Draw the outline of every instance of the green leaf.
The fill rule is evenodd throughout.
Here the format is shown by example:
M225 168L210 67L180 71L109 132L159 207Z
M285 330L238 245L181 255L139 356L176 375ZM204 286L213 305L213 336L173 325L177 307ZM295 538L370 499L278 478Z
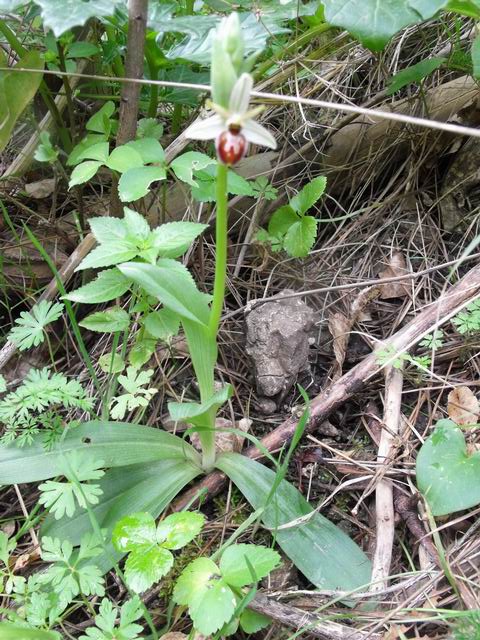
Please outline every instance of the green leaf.
M143 241L147 240L151 234L149 224L145 217L138 212L128 207L124 207L124 225L130 237Z
M299 221L299 217L289 205L284 205L275 211L270 220L268 226L268 233L274 236L281 236L285 235L291 226Z
M181 402L168 402L168 409L172 420L180 422L187 422L199 426L204 426L205 417L212 410L216 412L232 395L233 391L231 385L227 384L218 391L213 394L209 399L201 403Z
M275 551L264 546L249 544L237 544L228 547L222 555L220 562L220 568L222 576L227 583L233 587L240 588L258 582L261 578L265 577L276 567L280 564L280 555ZM253 568L255 576L252 575L251 568Z
M121 147L116 147L110 154L105 164L111 169L120 173L122 173L130 169L143 166L144 162L141 155L134 149L126 145L119 146Z
M480 18L480 3L476 0L450 0L445 8L449 11L455 12L461 15L473 18L478 19Z
M48 631L20 626L7 622L0 622L0 637L4 640L61 640L60 634L54 631Z
M57 37L76 26L82 26L91 18L98 18L112 15L119 0L83 0L80 2L77 0L35 0L36 4L41 7L44 26L51 28L54 33Z
M7 391L7 384L5 379L3 375L1 373L0 375L0 393L3 393Z
M63 304L42 300L31 308L30 312L20 312L20 318L15 319L15 325L8 334L8 339L17 346L20 351L25 350L33 346L37 346L45 341L45 328L50 324L60 318L63 312L64 306Z
M90 42L86 41L77 41L70 44L66 54L66 58L79 58L90 57L100 53L99 48L94 44Z
M149 192L150 185L154 182L166 179L166 171L165 167L157 166L142 166L130 169L124 172L120 178L118 186L120 200L123 202L132 202L146 196Z
M165 308L150 313L145 317L144 324L145 328L150 335L160 340L167 341L172 337L178 334L180 323L179 316L172 312L171 310Z
M292 209L300 215L304 214L318 201L325 191L327 180L324 176L320 176L315 178L305 185L298 194L291 199L289 203Z
M9 141L16 122L35 95L42 80L42 73L17 72L21 69L32 69L41 70L45 67L43 59L38 51L32 50L21 57L15 66L16 72L8 71L6 57L0 52L0 93L2 97L0 103L0 152L5 148Z
M106 141L102 141L91 145L89 145L82 151L77 154L76 158L77 162L85 160L94 160L105 164L109 156L109 143Z
M471 48L471 54L473 66L473 75L476 79L480 79L480 35L477 35L473 41Z
M63 297L62 299L66 299L76 302L88 304L95 304L112 300L122 296L130 287L131 283L117 268L111 268L103 271L99 273L95 280L79 288Z
M370 582L371 576L370 562L363 552L343 531L317 512L304 523L285 529L277 529L280 525L288 523L313 512L312 508L296 488L286 481L281 481L262 517L263 524L271 529L277 543L298 568L313 584L322 589L338 589L348 591L364 587ZM276 480L276 474L261 464L236 453L224 453L217 459L216 466L232 480L255 509L264 507Z
M160 581L171 569L174 561L172 553L167 549L157 546L138 548L129 554L124 568L127 584L135 593L141 593L145 591L155 583Z
M128 231L125 220L112 217L95 217L89 219L89 224L92 232L98 242L107 244L113 242L122 241L126 239Z
M198 181L197 186L192 187L192 196L197 200L201 202L213 202L216 198L215 187L216 189L216 176L217 170L216 166L209 166L203 170L195 172L195 179ZM254 196L254 191L251 183L244 178L233 171L229 170L227 176L227 187L228 193L235 195Z
M76 270L83 270L91 268L98 268L117 265L125 261L135 258L139 251L135 243L127 240L102 244L91 251L81 263Z
M289 227L284 239L284 248L291 257L306 257L313 246L315 242L317 233L317 220L311 216L304 216L303 218Z
M198 236L206 229L208 225L194 222L180 222L174 222L166 223L154 229L154 245L158 250L161 256L167 258L177 258L184 254Z
M143 616L143 611L142 606L138 597L134 597L123 604L120 610L118 608L114 608L110 600L104 598L100 605L98 614L95 618L96 627L89 627L86 631L86 635L80 636L80 640L110 640L117 638L120 640L136 640L144 628L140 625L134 622ZM119 617L121 619L117 627L116 622Z
M119 268L125 276L139 285L150 295L157 297L164 306L182 317L201 324L208 324L209 309L204 296L197 288L187 269L178 263L173 266L171 261L164 259L161 264L155 265L132 262L119 265Z
M93 459L104 461L106 468L151 462L168 458L187 459L195 463L199 461L199 455L189 444L177 437L155 428L119 422L91 421L68 431L62 441L55 444L51 450L45 451L42 436L35 436L32 444L22 448L12 445L0 446L0 484L26 483L48 479L63 474L63 457L71 451L84 450L90 452Z
M93 177L103 163L96 161L85 161L75 167L72 172L70 177L69 184L69 190L74 186L85 183Z
M165 163L165 153L163 148L157 139L148 137L143 137L127 143L126 146L134 149L142 157L144 164L155 163Z
M141 545L152 544L156 544L156 526L154 518L148 513L143 512L139 512L122 518L115 526L112 535L112 541L116 549L123 552L133 551Z
M197 181L193 177L194 172L205 168L210 165L216 164L217 161L202 153L191 151L176 157L171 163L170 167L174 172L178 179L194 187L198 185Z
M145 138L153 138L157 140L161 138L163 134L163 125L154 118L143 118L138 121L137 131L136 134L138 139Z
M442 9L455 12L459 14L478 19L480 16L480 2L477 0L408 0L409 6L420 14L424 21L425 20L429 19L437 14Z
M123 371L125 367L125 362L120 354L114 353L112 358L112 353L107 353L99 357L98 363L101 370L106 373L119 373Z
M136 368L140 368L147 363L155 352L157 344L157 339L145 334L142 337L139 333L135 340L135 342L129 353L128 358L131 365Z
M240 626L245 633L250 634L256 633L268 626L272 623L272 620L268 617L264 615L251 610L252 609L245 609L240 616Z
M111 401L110 406L110 416L114 419L123 419L127 411L132 411L136 408L141 407L146 407L158 390L152 387L146 388L155 370L152 369L141 371L134 366L128 366L125 375L118 376L118 381L127 393L115 396Z
M58 152L53 146L50 140L50 134L46 131L42 131L39 136L40 143L34 153L34 157L37 161L41 162L54 163L58 156Z
M367 47L375 51L380 51L396 33L405 27L420 22L421 18L419 14L407 0L322 0L325 12L325 20L333 25L346 29Z
M215 563L208 558L200 558L195 560L187 566L178 579L174 591L173 598L176 603L188 606L190 616L196 630L207 637L219 629L232 618L236 607L236 599L233 592L219 576L219 570Z
M440 516L470 508L480 503L480 451L470 454L467 449L465 438L460 428L450 420L445 419L438 422L434 432L430 435L422 446L418 454L416 464L417 486L428 502L434 516Z
M110 131L110 124L107 128L106 124L108 120L109 121L115 110L115 103L112 101L108 101L86 122L86 128L87 130L109 135Z
M173 550L177 550L183 547L193 540L200 532L204 525L205 519L202 513L184 511L184 512L175 513L168 516L162 521L158 525L156 533L156 539L159 544L167 549Z
M426 77L441 66L446 60L446 58L440 57L428 58L430 59L423 60L416 64L403 69L392 77L389 83L387 91L387 95L393 95L395 92L412 83L419 83Z
M82 139L73 149L69 155L67 159L67 166L73 166L77 164L81 161L82 155L88 148L98 144L106 142L106 138L103 134L91 133Z
M104 311L96 312L89 315L77 324L82 327L93 331L111 333L128 329L130 322L130 317L127 311L119 307L112 307Z

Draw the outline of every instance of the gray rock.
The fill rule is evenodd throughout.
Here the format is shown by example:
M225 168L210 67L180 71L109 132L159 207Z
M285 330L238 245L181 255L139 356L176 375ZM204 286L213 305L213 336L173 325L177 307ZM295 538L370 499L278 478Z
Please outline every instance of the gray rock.
M246 313L246 328L247 338L246 351L253 361L256 386L259 395L281 401L293 385L299 372L308 370L309 340L315 317L313 310L298 298L289 298L263 304ZM283 294L292 293L286 289Z

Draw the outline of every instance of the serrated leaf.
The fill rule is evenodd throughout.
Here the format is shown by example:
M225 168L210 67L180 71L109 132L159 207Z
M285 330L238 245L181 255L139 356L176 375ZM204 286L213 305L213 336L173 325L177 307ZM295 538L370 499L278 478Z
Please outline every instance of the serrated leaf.
M446 60L446 58L439 57L429 58L430 59L423 60L416 64L403 69L392 77L388 85L387 91L387 95L393 95L395 92L412 83L419 83L426 77L441 66Z
M146 218L138 212L128 207L124 207L124 218L123 223L130 238L143 241L147 240L150 235L150 226Z
M164 308L150 313L145 317L144 326L147 332L153 337L164 341L168 341L172 337L178 334L180 324L180 320L178 315L168 309Z
M115 526L112 535L112 542L117 550L123 552L133 551L141 545L151 545L156 543L156 526L154 518L148 513L142 512L138 512L122 518Z
M146 196L149 192L150 185L154 182L166 179L166 168L159 166L141 166L135 168L129 169L124 172L120 178L118 186L120 200L123 202L132 202Z
M298 194L293 197L290 201L290 205L294 211L301 215L305 214L320 198L323 194L326 188L327 180L324 176L320 176L315 178L305 185Z
M144 547L130 553L126 561L124 571L127 584L134 592L141 593L145 591L155 583L160 581L172 568L174 559L172 553L167 549L155 545L151 547Z
M113 307L104 311L96 312L91 314L77 324L82 327L92 331L111 333L128 329L130 322L130 317L127 311L119 307Z
M317 233L317 220L311 216L305 216L301 219L290 226L285 236L283 243L284 248L291 257L306 257L315 242Z
M127 143L126 146L134 149L142 158L145 164L154 163L165 163L165 151L157 139L149 137L143 137Z
M144 162L141 155L134 149L127 145L123 145L119 147L116 147L110 154L105 164L111 169L120 173L123 173L130 169L143 166Z
M280 555L272 549L263 546L250 544L237 544L229 546L222 555L220 562L220 568L222 576L227 583L233 587L240 588L258 581L262 578L267 576L272 570L280 564ZM255 576L252 575L249 565L254 569Z
M197 186L197 182L193 176L194 172L205 168L210 165L216 164L216 161L205 154L197 152L191 151L176 157L171 163L170 167L178 178L182 181L192 186Z
M157 542L167 549L173 550L177 550L185 546L197 536L203 527L205 520L204 516L200 513L184 511L184 512L175 513L168 516L158 524L156 535Z
M154 245L162 257L169 258L177 258L184 254L198 236L206 229L208 225L194 222L180 222L174 222L166 223L154 229Z
M69 184L69 189L76 185L83 184L93 177L96 174L102 163L98 161L85 161L75 167L72 172L70 177Z
M89 219L89 225L93 234L98 242L107 244L113 241L122 241L126 239L127 233L127 229L125 220L108 216L104 217L95 217Z
M80 2L77 0L34 0L42 8L42 16L44 25L52 29L53 32L57 37L76 26L83 26L89 19L110 16L114 13L118 0L83 0Z
M268 226L268 233L275 237L277 237L285 235L289 228L294 224L299 221L299 217L295 212L290 205L284 205L275 211L270 220Z
M131 287L131 283L118 269L114 268L105 270L99 273L95 280L79 288L62 298L76 302L88 304L95 304L112 300L121 296Z

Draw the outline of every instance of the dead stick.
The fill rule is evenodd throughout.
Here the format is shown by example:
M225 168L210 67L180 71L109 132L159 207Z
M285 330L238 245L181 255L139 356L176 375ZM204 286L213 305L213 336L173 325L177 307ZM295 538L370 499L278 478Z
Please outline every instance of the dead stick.
M480 265L468 271L466 275L435 302L429 306L390 339L382 343L382 350L393 349L398 353L408 349L426 334L454 315L471 300L480 295ZM310 407L311 418L307 426L307 431L314 431L332 412L365 386L382 368L378 361L378 355L374 352L311 400ZM175 501L172 506L176 510L181 510L197 496L207 490L211 496L218 494L223 487L226 480L224 475L219 472L212 472ZM271 451L277 451L293 437L299 418L293 415L261 440L264 447ZM262 458L262 453L254 446L245 451L245 455L253 459Z
M390 573L395 528L394 519L393 484L391 479L383 477L377 482L376 493L376 535L375 550L373 559L371 592L383 591L388 585L388 577ZM392 463L396 448L395 440L398 436L401 414L401 403L403 383L403 369L390 366L385 369L385 394L384 417L377 459L386 471Z
M257 593L248 606L252 610L265 615L287 626L297 629L304 629L304 634L325 640L368 640L379 640L380 636L377 634L370 634L366 632L358 631L347 626L301 610L292 606L279 603L279 602L262 594Z

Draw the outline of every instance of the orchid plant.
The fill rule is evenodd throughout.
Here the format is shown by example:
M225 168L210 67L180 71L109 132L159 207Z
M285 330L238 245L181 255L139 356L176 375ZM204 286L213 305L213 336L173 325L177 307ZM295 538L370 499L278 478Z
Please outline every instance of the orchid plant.
M215 468L227 474L260 516L263 525L275 535L276 542L313 584L324 589L355 590L370 581L370 563L362 550L341 530L310 506L296 488L285 480L289 454L281 464L268 454L273 470L241 454L230 452L217 454L215 440L217 411L231 396L230 384L218 389L215 380L218 347L217 340L225 295L227 264L228 203L227 174L246 153L250 143L275 149L276 142L272 134L255 120L262 108L249 106L253 83L249 70L253 58L245 60L243 37L238 16L234 13L220 23L213 37L211 72L212 115L191 125L184 134L192 140L214 140L218 158L216 178L216 257L213 295L209 296L199 290L187 268L177 260L204 228L196 223L167 223L152 231L138 213L127 209L124 222L115 218L94 218L92 229L100 243L79 268L108 268L108 277L102 271L95 282L109 282L110 295L96 300L107 301L130 290L133 294L133 306L136 310L147 300L156 299L177 318L184 332L200 393L200 400L168 403L172 420L188 423L200 436L202 455L186 440L157 428L115 421L97 420L64 431L61 441L46 453L39 438L25 448L0 447L0 484L38 482L64 474L64 460L74 451L84 451L107 470L98 481L97 502L82 512L78 505L73 518L48 516L41 529L42 538L60 538L79 546L83 536L91 530L92 516L97 520L104 535L105 553L97 560L103 571L108 570L120 557L109 541L116 522L134 511L148 513L155 519L182 489L196 477ZM67 296L70 300L92 299L91 283ZM297 442L308 418L306 411L299 422Z

